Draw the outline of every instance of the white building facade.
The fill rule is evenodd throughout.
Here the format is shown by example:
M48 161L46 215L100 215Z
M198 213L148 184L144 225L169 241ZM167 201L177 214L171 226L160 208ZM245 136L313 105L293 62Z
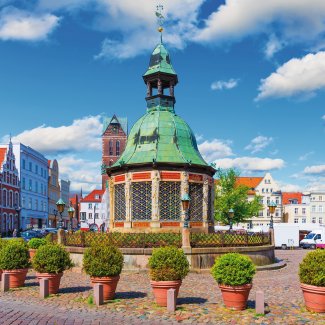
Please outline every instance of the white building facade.
M48 221L48 195L47 191L48 185L48 161L42 154L31 148L20 143L16 144L13 144L13 151L16 158L16 166L18 170L20 182L21 203L20 218L20 227L23 229L32 228L41 228L46 226Z
M311 223L315 223L324 224L325 222L325 192L318 192L314 191L316 192L310 192L309 196L310 198L310 213Z

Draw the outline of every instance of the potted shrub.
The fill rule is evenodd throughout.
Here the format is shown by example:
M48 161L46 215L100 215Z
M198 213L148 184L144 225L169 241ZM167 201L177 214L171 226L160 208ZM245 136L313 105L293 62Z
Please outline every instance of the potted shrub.
M33 238L28 242L29 254L31 259L33 258L35 254L37 249L41 246L47 244L47 242L45 238Z
M189 272L189 263L183 250L177 248L172 246L168 247L169 246L153 249L152 255L149 259L150 275L151 281L150 281L153 291L155 298L157 304L161 306L167 306L167 291L170 289L176 289L176 298L178 295L179 289L183 280Z
M256 270L255 266L249 257L236 253L227 253L216 259L211 271L212 275L217 282L221 291L224 303L226 307L237 310L244 310L246 307L249 294L252 287L252 281Z
M4 274L9 274L9 288L15 288L20 287L24 285L29 266L30 266L28 249L24 242L17 240L8 240L8 242L4 244L2 249L0 251L0 268Z
M300 285L303 292L305 303L307 310L315 312L325 312L325 250L319 250L312 251L307 254L299 266L299 271Z
M108 246L101 244L97 244L99 245L94 245L86 250L84 254L83 261L83 268L88 275L90 275L90 278L93 285L97 283L103 284L104 294L104 300L111 300L114 298L117 285L120 278L120 274L122 270L124 258L122 253L117 247L113 246Z
M71 268L73 265L68 252L65 250L63 246L56 244L47 244L41 246L37 249L36 253L32 261L32 265L36 273L38 280L45 278L49 278L49 294L55 294L59 291L60 281L64 271Z

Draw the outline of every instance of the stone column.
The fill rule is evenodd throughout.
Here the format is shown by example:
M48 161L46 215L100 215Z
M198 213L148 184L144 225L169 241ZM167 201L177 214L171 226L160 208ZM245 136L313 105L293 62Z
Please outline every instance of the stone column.
M151 172L152 184L152 216L151 227L154 228L160 228L159 215L159 189L160 175L159 171L155 170Z
M147 97L153 96L152 95L152 88L150 82L147 82Z
M174 97L174 82L172 81L170 81L169 92L170 90L170 96Z
M109 177L108 180L108 184L110 199L110 217L109 228L112 229L113 229L114 222L115 217L114 200L114 184L113 177Z
M162 95L163 93L162 83L161 79L158 79L157 87L158 89L157 88L158 92L158 95Z
M125 193L126 211L126 217L124 225L124 228L131 228L132 215L131 210L131 173L126 173L125 178Z
M188 172L185 171L181 173L181 196L182 198L185 194L189 194L189 176ZM185 215L183 210L181 206L182 216L182 221L184 221Z

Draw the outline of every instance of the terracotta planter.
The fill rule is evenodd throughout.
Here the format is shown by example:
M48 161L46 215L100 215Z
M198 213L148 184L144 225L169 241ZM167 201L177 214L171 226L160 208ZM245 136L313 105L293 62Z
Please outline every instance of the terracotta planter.
M117 285L120 278L120 276L116 276L112 277L91 277L92 286L93 285L98 283L103 285L103 292L104 300L110 300L114 299L115 294Z
M252 284L247 284L239 286L228 286L219 284L219 287L221 290L222 295L224 304L228 308L236 310L242 310L246 309L247 302L250 290L251 290L252 286Z
M39 282L42 278L47 278L49 281L49 294L55 294L58 292L60 285L60 281L63 274L63 272L57 274L49 273L38 273L37 271L36 276Z
M307 310L314 312L324 313L325 311L325 287L320 287L301 283L300 285L303 292L304 299Z
M25 269L7 270L3 270L3 274L9 274L9 288L16 288L24 286L28 270L27 268Z
M175 289L176 291L176 297L178 296L180 285L181 287L182 281L180 280L176 280L178 281L150 281L150 283L152 287L155 298L157 304L161 306L167 306L167 291L170 289Z
M37 250L35 249L29 249L29 254L31 261L35 255Z

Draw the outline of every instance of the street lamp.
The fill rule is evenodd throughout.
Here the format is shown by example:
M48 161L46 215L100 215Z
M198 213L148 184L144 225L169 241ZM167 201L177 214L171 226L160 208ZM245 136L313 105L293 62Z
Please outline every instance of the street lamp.
M17 238L20 230L20 213L21 209L16 203L15 207L14 207L17 213Z
M232 224L234 215L234 211L231 207L231 209L229 209L228 213L229 225L230 227L229 226L229 231L233 230L232 229Z
M190 199L189 195L187 193L183 195L181 199L183 211L184 211L184 215L185 215L183 227L185 228L189 228L189 223L190 219L189 215Z
M60 213L60 216L58 228L61 229L63 228L63 223L62 214L64 211L65 206L65 202L64 202L61 197L56 203L57 208L59 213Z
M70 219L69 224L69 230L72 230L72 219L74 215L75 209L70 205L69 209L68 210L68 214Z
M276 203L275 204L272 200L268 205L268 207L270 214L271 219L270 222L270 229L273 229L273 215L277 206Z

